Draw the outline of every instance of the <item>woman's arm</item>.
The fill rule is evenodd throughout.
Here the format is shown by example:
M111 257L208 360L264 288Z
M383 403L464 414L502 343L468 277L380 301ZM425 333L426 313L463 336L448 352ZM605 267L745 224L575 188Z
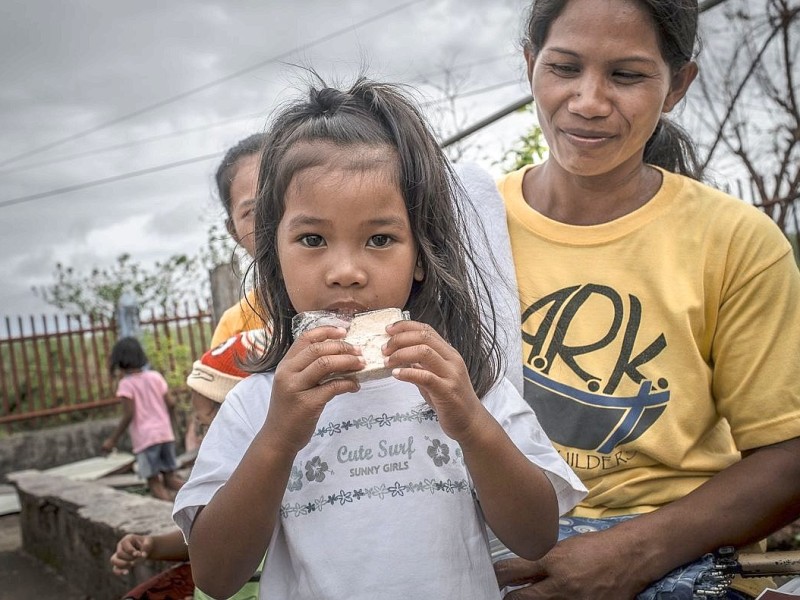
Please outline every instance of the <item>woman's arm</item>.
M622 524L629 526L653 540L652 568L659 570L650 580L655 580L673 568L725 545L741 546L758 541L800 516L800 437L747 452L743 460L725 469L690 494L655 512L646 519L638 518Z
M671 570L725 545L741 546L761 539L800 516L800 437L748 452L744 459L721 472L687 496L655 511L621 523L605 531L583 534L559 542L543 559L534 562L519 560L504 561L496 566L500 586L513 583L534 582L531 586L511 593L506 598L515 600L557 598L622 600L633 597L652 582L658 580ZM635 548L637 568L632 569L628 559Z

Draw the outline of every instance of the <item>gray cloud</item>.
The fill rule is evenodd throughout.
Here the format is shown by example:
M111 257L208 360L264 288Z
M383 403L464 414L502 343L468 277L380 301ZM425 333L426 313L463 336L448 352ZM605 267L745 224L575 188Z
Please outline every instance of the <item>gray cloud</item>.
M324 75L349 80L365 64L375 76L421 85L421 75L433 83L443 78L442 69L501 55L497 61L469 68L466 86L472 89L520 77L521 67L514 46L525 1L434 0L416 3L366 27L351 30L327 41L308 46L326 35L404 3L390 0L229 2L185 0L112 3L32 1L5 3L0 8L0 74L3 84L0 94L0 162L110 121L306 45L301 51L202 91L19 160L0 165L0 202L219 152L251 132L263 129L273 107L302 79L292 64L312 66ZM30 295L30 286L48 282L57 260L86 272L93 266L105 266L126 250L143 262L163 259L176 252L196 253L205 241L208 225L222 216L212 194L216 158L164 171L0 208L0 273L5 281L0 291L0 314L26 314L47 309ZM463 110L481 118L525 92L523 84L465 100ZM422 99L429 100L439 95L435 87L423 86ZM127 147L86 155L90 151L123 144ZM136 141L178 132L173 136L142 143Z

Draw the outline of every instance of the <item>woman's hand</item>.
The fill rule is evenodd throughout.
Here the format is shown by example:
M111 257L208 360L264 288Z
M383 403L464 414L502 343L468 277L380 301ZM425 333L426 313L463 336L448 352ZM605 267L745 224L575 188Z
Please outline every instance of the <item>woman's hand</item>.
M635 546L621 545L612 528L604 531L584 533L565 539L558 543L542 558L536 561L529 561L518 558L500 561L495 564L495 571L500 587L526 585L507 594L504 600L631 600L650 583L642 581L633 559Z
M112 567L112 571L117 575L126 575L134 565L146 559L153 547L153 540L152 536L133 534L128 534L118 541L115 553L111 556L110 560Z
M343 341L347 331L339 327L324 326L305 331L294 343L276 369L270 405L265 427L272 442L280 445L295 454L306 445L312 436L321 413L328 401L338 394L358 391L359 385L354 379L348 378L325 379L336 373L359 371L365 364L360 349Z
M444 432L453 439L462 443L481 427L482 419L492 417L485 411L478 410L482 406L472 386L468 371L461 355L440 336L431 326L414 321L397 321L388 327L386 332L392 337L382 350L387 357L386 366L395 368L394 375L398 380L409 382L417 386L426 402L434 409Z

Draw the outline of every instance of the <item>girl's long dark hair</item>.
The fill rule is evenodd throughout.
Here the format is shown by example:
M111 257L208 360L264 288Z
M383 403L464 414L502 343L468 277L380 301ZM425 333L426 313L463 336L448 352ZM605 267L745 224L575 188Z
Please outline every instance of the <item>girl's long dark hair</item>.
M652 18L658 38L662 56L674 75L691 61L699 44L697 33L699 9L697 0L638 0L639 4ZM699 180L702 174L696 153L695 144L688 134L675 123L662 116L653 134L645 145L644 162ZM534 0L530 6L523 45L533 54L537 54L545 43L550 27L566 6L569 0Z
M281 273L276 242L277 229L284 212L284 196L294 174L300 169L325 163L331 151L357 155L359 148L386 148L387 157L396 163L396 180L403 194L424 275L424 281L414 282L406 307L412 318L431 325L460 353L466 364L475 391L480 398L495 384L501 370L499 349L494 336L482 319L480 305L490 295L471 253L464 216L456 196L463 193L447 160L418 110L397 86L377 82L361 77L348 90L335 89L322 83L311 85L306 98L291 103L277 114L268 132L259 175L260 186L256 209L256 291L260 306L267 310L272 329L265 355L253 366L258 372L275 368L292 344L291 319L295 315ZM318 144L322 152L298 152L294 150ZM376 165L361 160L356 167L366 172ZM492 315L491 300L486 300Z

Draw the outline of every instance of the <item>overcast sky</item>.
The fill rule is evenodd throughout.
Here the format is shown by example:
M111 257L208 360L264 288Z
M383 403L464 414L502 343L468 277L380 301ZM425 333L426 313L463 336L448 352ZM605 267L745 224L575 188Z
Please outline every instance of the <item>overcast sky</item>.
M526 0L351 0L334 2L318 0L185 0L121 2L32 0L0 3L0 225L0 316L37 314L55 311L32 294L31 286L52 283L56 261L83 272L110 264L121 252L146 265L178 253L196 254L204 243L210 223L221 223L223 214L213 194L213 175L223 150L246 135L262 129L276 103L294 93L300 80L298 65L311 66L325 76L349 81L364 65L373 77L415 85L432 119L452 133L454 126L440 101L450 78L460 96L455 113L459 125L470 124L507 106L529 93L518 43ZM503 153L532 121L530 114L516 114L470 138L465 156L496 172ZM188 164L99 185L95 182L182 161ZM70 192L46 195L67 188Z
M32 0L0 4L0 225L0 315L35 314L54 311L31 293L31 286L51 283L56 261L88 273L92 266L105 266L125 251L144 264L178 253L197 254L210 224L223 218L214 196L213 177L219 156L148 174L59 194L29 199L39 194L218 153L248 134L262 129L276 103L294 93L302 80L294 64L312 66L327 77L348 81L365 65L370 76L419 86L421 102L440 100L450 70L463 97L457 105L460 122L476 121L522 97L527 93L518 42L525 0L441 0L257 1L187 0L120 2ZM480 150L477 145L508 146L530 117L522 114L514 127L504 122L473 139L472 157L490 167L500 151ZM442 103L428 105L432 119L441 119Z

